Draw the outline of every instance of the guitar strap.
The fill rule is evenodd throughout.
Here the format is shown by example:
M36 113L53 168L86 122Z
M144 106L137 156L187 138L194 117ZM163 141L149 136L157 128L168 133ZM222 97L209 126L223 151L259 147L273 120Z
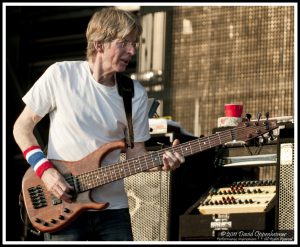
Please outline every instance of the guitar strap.
M127 120L128 125L129 139L130 144L129 145L132 149L134 146L134 137L132 121L132 99L134 96L134 87L133 80L130 78L119 73L116 73L116 78L118 90L120 96L123 97L123 101Z

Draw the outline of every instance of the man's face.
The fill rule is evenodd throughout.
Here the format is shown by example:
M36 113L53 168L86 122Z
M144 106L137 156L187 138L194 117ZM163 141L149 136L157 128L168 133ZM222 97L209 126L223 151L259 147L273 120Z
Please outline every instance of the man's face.
M104 44L103 61L103 68L104 70L108 70L116 72L124 72L132 57L136 52L136 46L135 37L133 34L129 34L124 40L113 40L112 42Z

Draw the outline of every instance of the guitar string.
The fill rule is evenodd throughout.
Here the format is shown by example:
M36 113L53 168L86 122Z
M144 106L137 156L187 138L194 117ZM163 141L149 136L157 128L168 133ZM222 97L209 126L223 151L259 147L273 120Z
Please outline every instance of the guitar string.
M140 159L138 163L141 169L136 170L136 164L131 163L135 158L113 165L107 167L99 168L94 171L87 172L91 174L85 174L86 176L85 178L88 183L88 187L82 189L87 189L92 186L93 187L98 184L101 185L119 179L123 177L127 174L128 176L147 169L160 165L161 161L159 164L154 164L153 158L152 154L148 154L143 156L137 157ZM241 131L237 127L236 129L232 129L228 131L223 131L226 133L218 133L213 135L213 136L201 138L188 143L190 147L185 149L187 150L191 149L190 153L185 154L188 155L194 153L193 149L197 146L197 152L200 144L200 151L205 150L212 147L211 144L214 143L214 138L220 137L221 134L224 137L229 135L229 142L232 138L232 135L236 134ZM210 142L210 146L202 149L199 141L205 139ZM158 154L158 157L168 150L170 151L180 147L172 147L174 148L169 148L161 150L155 153ZM99 179L103 178L103 181L98 182L90 184L96 179L99 180ZM116 174L117 168L123 165L123 169L119 169L119 174L120 175ZM148 166L143 168L141 166L141 162L145 163ZM150 168L148 165L149 163L153 163ZM217 142L218 146L223 143ZM96 172L98 177L93 176ZM182 143L180 149L182 149L183 144ZM175 150L176 152L180 152L180 150ZM122 174L120 171L124 171ZM205 144L207 143L203 141ZM222 141L225 142L227 141ZM134 172L133 170L134 167ZM92 172L92 177L91 175Z
M136 168L135 164L131 165L130 160L118 164L105 167L106 169L102 168L100 173L99 173L100 169L95 171L99 174L98 175L102 175L103 181L100 183L105 183L116 180L123 177L126 174L131 175L135 173L140 172L140 169L136 170ZM148 163L151 162L153 163L150 168L153 167L157 166L157 164L154 165L153 156L154 155L146 155L141 157L143 162L148 166L143 169L141 166L141 161L138 162L141 168L141 170L148 169L149 169ZM214 142L213 138L217 136L219 137L220 133L216 134L216 135L195 140L193 140L197 142L197 149L199 145L199 141L204 139L208 140L209 143L210 141L210 146L207 148L211 148L211 142L212 144ZM94 179L98 179L99 181L99 176L95 178L94 176L91 177L89 174L86 178L89 183L88 186L94 186L93 182L91 185L91 183ZM188 143L190 147L191 153L192 155L194 146L193 141L192 143ZM228 135L229 133L230 137L229 140L231 140L232 136L232 131L228 131L222 136ZM123 168L119 171L119 174L120 175L116 174L117 169L117 165L121 167L123 164ZM164 152L167 150L176 149L176 147L173 148L165 149L157 153L158 154L163 154L160 152ZM127 170L124 170L124 163L130 164L127 166ZM120 171L124 171L124 175L123 173L122 175ZM202 144L206 144L205 140ZM222 144L222 141L221 143L217 142L217 144ZM203 150L204 150L208 149L204 147ZM200 151L202 149L200 144ZM174 150L178 152L180 150ZM107 178L107 181L103 180ZM92 174L93 176L96 173ZM188 155L189 153L185 154ZM130 173L127 172L130 171ZM134 167L134 172L133 170ZM108 171L103 171L106 170Z
M253 133L252 129L257 136L252 137L251 139L264 134L270 131L270 129L264 133L256 133L258 126L248 126L247 128L243 127L239 127L220 132L208 137L204 137L185 143L178 145L180 146L171 147L153 152L139 157L126 160L117 164L111 165L105 167L101 167L83 174L76 176L82 181L81 190L84 191L93 188L97 185L99 186L139 172L158 166L162 164L160 157L167 151L178 152L185 156L193 154L196 152L200 152L235 139L236 137L241 138L243 133L246 136ZM156 160L153 160L153 155L155 155ZM138 169L136 165L139 165ZM203 145L201 148L201 144Z

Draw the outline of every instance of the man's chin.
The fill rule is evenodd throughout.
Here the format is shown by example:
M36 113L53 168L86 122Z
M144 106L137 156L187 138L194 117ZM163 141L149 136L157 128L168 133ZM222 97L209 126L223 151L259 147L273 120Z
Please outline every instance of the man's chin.
M126 70L127 66L119 66L117 70L117 72L124 72Z

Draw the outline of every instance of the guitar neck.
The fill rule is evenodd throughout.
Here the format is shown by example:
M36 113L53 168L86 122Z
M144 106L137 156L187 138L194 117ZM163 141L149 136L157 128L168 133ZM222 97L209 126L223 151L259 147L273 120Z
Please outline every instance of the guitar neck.
M83 192L97 187L135 174L145 171L163 164L162 155L167 151L173 152L177 152L185 157L195 154L220 145L230 141L234 140L236 133L236 129L230 129L232 130L227 130L220 133L217 133L208 137L199 138L176 146L163 149L149 153L145 155L130 159L116 164L103 167L97 169L89 172L78 175L75 179L76 183L77 192Z

